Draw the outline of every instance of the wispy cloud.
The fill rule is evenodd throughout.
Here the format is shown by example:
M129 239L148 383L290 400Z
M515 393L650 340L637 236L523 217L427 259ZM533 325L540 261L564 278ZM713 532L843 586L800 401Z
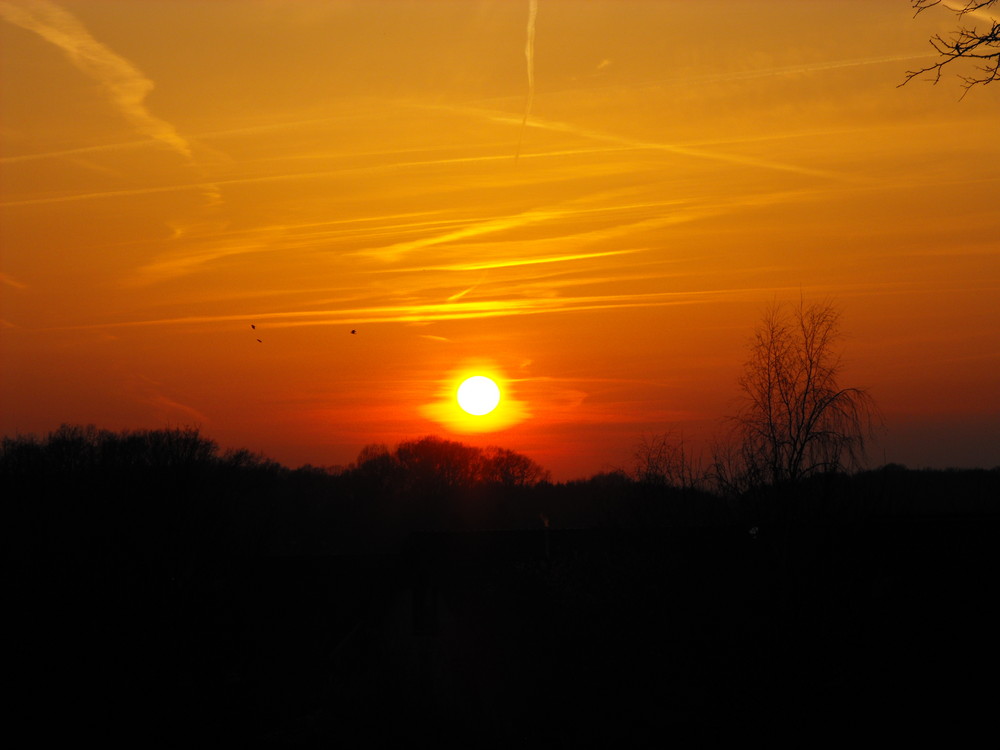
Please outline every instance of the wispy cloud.
M554 209L534 209L515 214L499 216L469 224L465 226L433 236L419 238L387 246L372 248L360 252L360 254L388 261L397 260L402 256L411 252L433 246L472 238L538 223L560 217L566 214L566 210Z
M79 71L101 84L114 107L139 133L165 145L185 158L192 165L196 164L191 145L172 124L152 114L144 102L155 85L134 64L94 38L85 26L72 14L49 0L0 0L0 17L10 23L32 32L59 48ZM212 202L218 200L218 191L211 185L200 185L201 189Z
M128 189L58 195L50 195L5 201L1 205L7 207L50 204L107 199L153 194L200 190L214 197L224 186L306 181L387 172L396 172L402 169L508 161L509 155L490 154L467 157L449 157L344 167L330 170L293 171L280 173L212 180L210 185L202 181ZM595 154L611 153L635 148L627 146L617 146L609 148L565 149L521 155L526 159L538 159ZM0 159L0 163L73 155L127 146L132 144L112 145L53 152ZM388 151L365 154L369 157L394 153Z
M914 60L929 57L927 53L917 54L870 56L790 65L713 74L696 75L685 79L684 83L688 85L693 84L717 83L823 72L827 71Z
M477 282L462 290L447 297L446 302L454 302L464 297L478 288L485 281L487 274L485 270L484 271Z
M968 3L959 3L946 1L942 4L949 9L964 16L967 16L978 20L982 20L994 24L1000 22L1000 16L993 12L987 7L968 9Z
M149 147L151 142L147 139L91 146L29 154L0 156L0 164L10 164L65 157L74 157L82 155L113 151L131 150Z
M269 328L358 324L426 322L579 311L692 304L703 303L720 295L730 295L748 290L725 289L693 292L675 292L554 297L548 296L416 304L378 305L337 309L242 314L238 315L194 316L62 327L50 330L81 330L230 323L249 320L267 321Z
M473 221L466 227L379 249L373 248L363 251L365 255L398 261L400 252L452 244L448 249L440 248L435 257L419 257L419 263L402 264L384 269L382 273L406 273L418 270L465 272L566 263L637 254L648 250L646 233L743 209L805 200L816 197L811 189L744 196L740 195L698 204L675 200L614 203L616 197L607 192L528 212ZM530 239L520 238L515 242L500 238L488 239L488 235L544 222ZM631 246L603 250L600 245L624 238ZM585 218L589 224L600 223L596 228L583 231L571 231Z
M153 408L157 420L169 423L179 418L187 422L193 422L197 424L208 424L211 420L202 412L194 407L180 402L165 394L162 383L143 375L136 374L126 377L122 387L137 402Z
M165 144L193 161L191 146L171 124L151 114L143 102L155 85L133 64L96 40L77 18L49 0L34 0L30 2L17 2L5 0L0 3L0 14L5 20L35 33L62 50L76 68L101 84L120 113L129 120L138 131Z
M431 235L396 243L367 248L355 253L387 262L396 261L415 251L437 246L458 243L529 226L561 222L587 215L613 214L644 209L657 209L658 216L638 220L614 221L613 226L571 235L560 233L557 237L535 241L536 246L541 241L566 243L571 241L604 239L625 234L631 229L663 226L705 215L702 209L689 207L680 212L678 201L656 201L637 204L603 203L604 199L612 197L608 192L520 212L458 222L459 227ZM498 266L496 259L480 260L477 269L464 262L460 270L474 270ZM532 262L544 262L535 255L514 263L509 257L499 261L499 265L522 265ZM667 214L662 213L664 208L675 209Z
M74 193L58 196L51 196L4 201L0 206L11 207L65 203L99 199L111 199L161 193L169 193L187 190L200 190L205 187L201 182L196 184L189 184L151 187L82 193Z
M765 195L739 196L697 205L675 200L624 200L630 191L606 191L558 204L508 215L480 217L450 217L443 211L396 213L340 220L269 226L238 230L217 230L192 238L182 247L163 253L136 270L127 285L149 285L205 270L217 261L265 253L288 252L351 254L375 263L365 273L407 273L415 271L471 272L585 262L640 253L648 249L644 241L630 241L630 247L602 248L600 244L749 207L802 200L812 194L789 190ZM492 235L539 224L537 236L514 243ZM411 252L438 247L437 253L421 253L413 262L387 266L384 262L405 260ZM572 231L581 218L599 226L583 231ZM451 295L453 302L472 290L468 288ZM424 235L385 244L378 243L416 235Z
M19 281L8 274L4 273L0 273L0 284L16 289L21 290L26 289L27 285Z
M572 261L623 255L641 252L643 249L623 249L610 251L541 257L512 258L489 261L472 262L430 267L434 270L465 271L483 270L542 264L567 262ZM449 299L449 301L470 292L471 288Z
M244 255L293 250L313 250L322 244L340 241L371 241L375 238L429 228L438 229L458 222L441 218L431 219L426 218L440 215L437 211L388 214L318 222L307 222L284 225L267 225L250 229L232 230L210 226L193 236L189 234L183 247L166 252L141 266L126 283L130 285L146 285L168 280L199 271L218 260Z
M156 409L159 417L163 420L168 422L178 414L185 415L183 416L194 421L199 424L207 424L211 422L205 414L193 407L181 403L162 394L152 394L145 399L145 402Z

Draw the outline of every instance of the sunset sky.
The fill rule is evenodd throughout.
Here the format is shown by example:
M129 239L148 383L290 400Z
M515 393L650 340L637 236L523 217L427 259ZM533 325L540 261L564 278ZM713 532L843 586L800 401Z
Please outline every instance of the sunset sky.
M833 300L842 311L843 384L869 388L886 421L871 462L944 467L1000 464L1000 83L964 92L955 67L935 86L920 79L898 88L908 70L934 61L928 37L956 26L954 14L940 7L914 18L908 0L780 0L764 1L514 0L75 0L20 2L0 0L0 266L3 434L44 433L65 422L119 430L194 425L224 448L249 448L289 466L348 464L364 445L432 435L524 452L564 481L627 465L640 437L672 430L698 452L736 407L737 381L754 325L772 301ZM460 417L453 390L464 374L491 374L502 387L501 407L488 418Z

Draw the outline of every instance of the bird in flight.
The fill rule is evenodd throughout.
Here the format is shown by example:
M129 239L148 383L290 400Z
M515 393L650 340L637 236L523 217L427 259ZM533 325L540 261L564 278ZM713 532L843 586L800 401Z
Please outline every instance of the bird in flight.
M352 335L357 334L357 330L356 329L352 329L351 332Z
M251 324L250 327L255 330L256 328L255 324Z
M259 339L256 339L258 343L262 343L262 340L258 338Z

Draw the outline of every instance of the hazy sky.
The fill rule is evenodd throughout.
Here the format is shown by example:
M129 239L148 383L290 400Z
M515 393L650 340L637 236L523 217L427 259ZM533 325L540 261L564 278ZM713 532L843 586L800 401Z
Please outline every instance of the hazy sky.
M955 17L942 7L914 19L907 0L640 1L636 0L271 1L99 0L17 2L0 1L0 342L2 346L2 433L41 433L68 421L114 429L193 425L225 447L249 447L289 466L347 464L365 444L437 434L475 444L496 444L528 454L563 480L625 465L640 436L672 430L697 449L734 409L739 374L753 326L773 301L833 299L843 312L844 384L870 388L887 426L872 458L920 466L1000 466L1000 84L964 92L951 70L936 87L918 79L899 89L906 70L932 62L927 37L954 27ZM459 419L453 390L462 374L492 374L505 396L493 418Z

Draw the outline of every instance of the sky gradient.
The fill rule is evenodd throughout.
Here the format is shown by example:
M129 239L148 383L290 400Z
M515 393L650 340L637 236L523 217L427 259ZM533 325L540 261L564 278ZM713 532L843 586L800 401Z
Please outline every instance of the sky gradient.
M943 7L914 17L906 0L648 2L615 0L282 2L66 0L62 2L0 2L0 331L3 434L43 433L67 422L117 429L193 425L226 448L249 448L290 466L348 464L365 444L433 435L524 452L564 480L624 466L641 436L671 431L699 452L736 408L737 381L754 325L774 301L831 300L842 310L843 384L869 388L886 421L871 459L920 466L1000 466L1000 84L964 92L953 70L936 86L917 79L900 88L906 71L935 60L927 38L954 28L956 18ZM462 418L453 390L468 373L493 375L504 392L500 410L487 419Z

